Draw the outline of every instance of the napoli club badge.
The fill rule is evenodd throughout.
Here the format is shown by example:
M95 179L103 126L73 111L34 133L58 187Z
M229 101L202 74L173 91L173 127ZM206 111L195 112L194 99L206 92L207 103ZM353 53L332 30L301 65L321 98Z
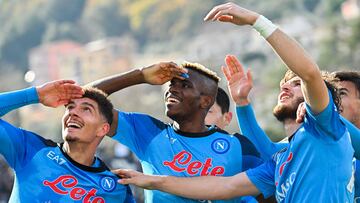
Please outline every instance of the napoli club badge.
M116 186L116 182L113 178L109 177L103 177L102 179L101 177L100 184L100 185L103 190L108 192L112 192L115 188Z
M212 142L211 146L213 151L219 154L223 154L225 153L229 150L230 146L230 145L229 141L223 138L219 138L217 139L216 139Z

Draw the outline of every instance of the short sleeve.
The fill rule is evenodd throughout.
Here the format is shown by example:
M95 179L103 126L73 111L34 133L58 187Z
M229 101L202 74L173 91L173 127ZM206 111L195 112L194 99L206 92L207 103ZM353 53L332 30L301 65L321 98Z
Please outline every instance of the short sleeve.
M141 160L147 147L153 138L166 128L167 125L160 121L148 115L136 113L129 113L118 111L118 124L116 133L113 138L123 144L130 148Z
M274 193L276 189L274 181L275 167L276 167L275 162L271 159L261 165L253 169L251 169L245 172L250 180L264 196L266 198L274 194Z

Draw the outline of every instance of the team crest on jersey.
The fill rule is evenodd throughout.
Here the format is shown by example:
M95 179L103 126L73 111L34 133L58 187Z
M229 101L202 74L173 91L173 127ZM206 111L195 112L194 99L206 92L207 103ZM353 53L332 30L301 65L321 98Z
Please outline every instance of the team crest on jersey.
M103 177L102 179L101 177L100 183L100 187L104 190L108 192L112 192L115 188L116 186L116 182L113 178L109 177Z
M223 138L219 138L215 140L214 140L211 145L213 151L220 154L226 153L229 149L230 148L230 144L229 141Z

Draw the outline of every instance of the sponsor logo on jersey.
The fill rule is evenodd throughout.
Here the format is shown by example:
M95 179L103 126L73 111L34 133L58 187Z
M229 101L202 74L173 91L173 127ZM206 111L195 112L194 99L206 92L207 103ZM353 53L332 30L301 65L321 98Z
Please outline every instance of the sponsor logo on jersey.
M103 177L102 179L101 177L100 184L101 188L106 191L108 192L112 192L115 188L116 186L116 182L113 178L109 177Z
M78 186L78 181L74 176L70 175L63 175L52 181L45 180L43 183L44 186L47 186L56 193L60 195L68 195L72 199L75 201L82 200L83 203L105 203L105 201L102 197L96 196L96 194L98 190L94 188L91 188L88 192L87 190L83 188Z
M211 146L213 151L219 154L223 154L227 152L230 148L230 144L229 141L223 138L217 138L219 139L215 139L212 143Z
M49 151L46 156L51 160L55 162L60 165L64 164L65 162L66 164L66 160L60 157L60 155L58 155L53 151Z
M276 188L276 192L275 196L277 200L277 202L281 202L285 199L288 192L292 186L296 178L296 172L292 172L284 181L280 186L278 181L275 182ZM286 167L291 161L293 158L293 154L294 153L290 152L287 158L280 166L278 172L278 177L277 179L279 180L283 174L284 171Z
M204 163L197 160L196 161L192 161L192 159L193 155L186 151L184 150L175 155L172 161L165 161L163 162L164 166L167 166L176 172L185 172L191 176L197 175L204 176L210 175L214 176L218 175L222 175L226 172L225 171L224 167L220 166L213 166L212 159L213 158L207 158Z

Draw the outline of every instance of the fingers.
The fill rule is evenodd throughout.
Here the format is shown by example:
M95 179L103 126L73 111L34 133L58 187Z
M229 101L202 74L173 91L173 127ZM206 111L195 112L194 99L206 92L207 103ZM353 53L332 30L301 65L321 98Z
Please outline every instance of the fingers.
M136 174L137 172L133 170L129 169L115 169L117 170L112 170L111 172L121 177L122 178L118 180L118 183L123 184L133 184L132 179L133 181L132 177L136 176Z
M296 122L298 123L302 123L304 120L304 116L305 118L306 112L305 103L303 102L298 106L297 113Z
M222 66L221 69L225 76L227 81L230 81L231 77L231 75L229 69L226 67Z
M235 19L234 18L233 16L225 15L224 16L220 16L218 19L219 21L224 22L231 22Z
M229 8L232 5L229 3L225 3L227 4L223 4L216 6L210 11L209 12L204 19L204 21L216 20L216 16L218 19L221 15L221 11L223 11Z
M64 98L72 99L75 98L81 98L83 96L84 92L84 90L80 86L72 84L64 84L59 88L60 90L60 95Z
M244 70L241 64L238 60L234 55L227 55L225 59L225 62L230 71L231 75L238 73L242 78L244 75Z
M219 19L220 17L225 16L231 16L227 14L229 14L229 9L227 8L223 10L221 10L215 14L215 15L212 20L215 21Z
M133 176L136 172L130 169L118 169L110 171L115 174L121 176L119 177L123 177L126 178L124 177L129 177Z
M247 74L246 73L249 84L251 84L252 87L253 85L253 79L251 71L250 67L249 69L248 67Z
M162 65L162 69L163 71L164 77L169 77L167 78L171 79L175 77L180 79L183 80L186 78L189 78L188 71L187 69L181 66L178 66L176 63L170 62L166 63L163 63Z
M59 85L68 83L69 84L73 84L77 83L73 80L68 80L64 79L62 80L58 80L53 83L55 83L59 84Z

